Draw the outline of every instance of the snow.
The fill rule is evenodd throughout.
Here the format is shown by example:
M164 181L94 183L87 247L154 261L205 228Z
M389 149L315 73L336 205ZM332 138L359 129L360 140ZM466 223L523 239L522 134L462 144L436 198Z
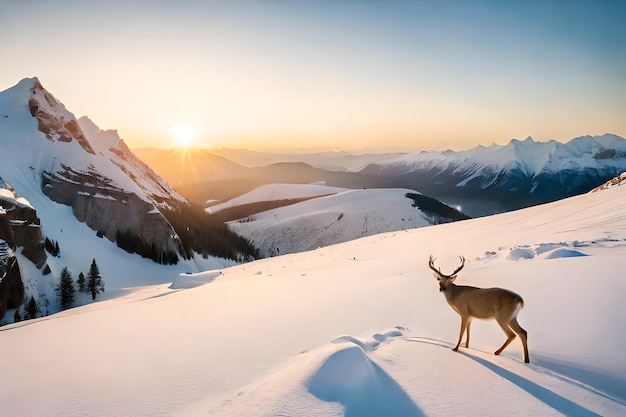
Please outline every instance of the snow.
M222 203L214 205L205 209L209 213L215 213L228 208L252 203L268 201L275 201L289 199L295 199L316 197L333 194L345 191L347 190L342 188L327 186L323 184L268 184L256 188L249 192Z
M53 277L66 265L75 276L96 258L107 288L102 301L0 328L1 414L13 416L162 416L272 416L387 415L420 416L551 415L626 416L626 335L621 329L626 317L623 299L626 287L622 272L626 266L626 188L618 187L520 211L451 224L385 233L378 226L367 229L375 235L336 245L240 265L217 259L195 259L167 267L126 253L75 219L70 208L51 201L40 192L40 173L65 161L88 170L94 166L128 190L145 193L158 188L159 179L131 185L114 162L100 159L119 138L115 132L90 128L87 119L80 122L88 139L101 138L88 158L77 143L54 143L35 131L37 126L22 98L36 80L25 80L2 94L0 128L3 150L17 157L2 160L6 180L38 209L44 235L61 243L61 257L47 259L53 273L45 277L19 250L15 253L23 274L37 278L26 282L26 293L45 294L53 301ZM517 339L498 358L491 353L505 338L495 322L474 321L471 349L450 350L458 334L459 319L444 301L426 264L429 254L435 254L444 272L454 268L460 253L469 260L456 283L483 286L503 286L524 295L525 305L518 318L529 334L530 364L521 363L521 346ZM335 236L362 229L348 219L374 216L380 206L388 219L402 205L404 189L376 195L380 190L337 191L334 195L306 201L307 217L286 207L256 217L266 228L304 218L315 228L330 218L334 224L351 225L335 229ZM17 197L0 187L4 198ZM608 137L597 141L607 146L613 143ZM332 242L327 237L313 246ZM364 202L381 201L376 207Z
M13 200L13 204L29 207L31 207L29 201L22 197L18 196L12 191L8 189L4 188L0 188L0 198L4 198Z
M214 271L204 271L199 273L195 273L188 272L180 274L173 282L169 287L171 289L187 289L192 288L209 283L213 281L222 274L220 270Z
M4 188L0 188L0 197L11 198L9 199L14 199L15 197L14 193L10 190Z
M424 212L413 206L414 201L406 197L406 193L417 193L408 189L374 189L342 190L336 189L333 194L266 211L242 220L230 222L229 225L236 233L249 239L259 248L263 256L300 252L347 241L384 232L401 230L431 225ZM282 185L278 185L282 195L288 195L289 189L282 189Z
M118 297L46 317L0 327L0 368L3 372L0 400L3 414L14 416L147 416L371 416L375 415L430 416L542 415L626 416L626 335L622 330L626 315L623 299L626 288L623 272L626 266L626 188L616 187L528 209L454 223L380 234L307 252L280 256L200 274L182 274L171 268L169 282L180 282L175 290L163 282L132 289L119 288ZM468 260L456 284L506 287L524 296L525 306L517 317L529 335L530 364L521 363L521 343L517 339L498 357L492 353L506 338L494 321L473 321L471 347L450 351L459 331L459 316L447 305L427 264L430 253L444 272L453 270L462 254ZM133 281L151 281L154 270L141 263L126 273L136 275ZM117 258L110 256L101 269L110 271ZM205 285L185 285L195 280ZM512 260L508 255L525 252ZM567 256L576 252L587 256Z
M468 150L456 152L451 151L439 152L431 151L405 155L373 163L388 170L393 169L395 175L407 173L419 169L437 169L440 173L452 166L456 172L470 172L477 176L486 169L491 172L510 171L516 168L529 177L534 177L543 172L556 173L564 169L599 169L605 167L615 167L626 170L626 140L616 135L605 134L600 136L586 136L575 138L566 143L561 143L553 140L546 142L536 142L530 136L522 141L513 138L507 145L493 145L489 147L479 146ZM609 159L598 159L594 157L598 151L612 149L616 151L616 157ZM468 182L474 177L470 177L463 181L459 186Z

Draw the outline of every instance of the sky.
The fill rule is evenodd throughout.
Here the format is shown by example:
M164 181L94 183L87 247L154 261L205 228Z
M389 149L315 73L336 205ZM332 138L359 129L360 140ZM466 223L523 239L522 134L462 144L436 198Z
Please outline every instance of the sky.
M115 129L130 147L167 147L247 148L259 150L401 148L447 148L462 150L481 144L507 143L511 138L567 141L576 136L610 133L626 136L626 2L617 1L397 1L355 0L157 1L0 0L0 91L13 86L21 79L34 76L78 117L88 115L101 129Z

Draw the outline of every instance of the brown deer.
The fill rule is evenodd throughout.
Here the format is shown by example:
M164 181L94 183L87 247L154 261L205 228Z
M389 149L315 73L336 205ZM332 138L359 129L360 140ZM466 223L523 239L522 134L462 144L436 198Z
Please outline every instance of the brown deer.
M443 274L439 268L435 268L434 263L435 259L431 254L428 264L429 268L433 270L440 286L440 292L444 293L447 302L461 317L461 327L458 343L452 350L457 351L466 330L467 332L465 347L469 347L471 318L487 319L495 319L507 336L506 342L494 353L498 355L512 342L516 335L520 337L523 347L525 363L529 363L529 358L527 344L527 332L518 324L516 316L524 303L521 296L511 291L500 288L480 288L469 286L458 286L453 283L459 271L464 267L465 261L464 257L460 256L461 264L449 275Z

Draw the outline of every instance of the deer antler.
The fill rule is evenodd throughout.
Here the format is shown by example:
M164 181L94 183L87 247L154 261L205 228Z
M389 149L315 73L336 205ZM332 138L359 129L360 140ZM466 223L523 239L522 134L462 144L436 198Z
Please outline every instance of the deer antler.
M435 268L434 263L434 261L438 258L436 258L431 255L430 255L428 264L429 268L439 275L439 276L449 278L453 276L458 273L461 269L463 269L465 263L465 259L463 256L459 256L461 262L460 266L456 268L452 274L448 275L442 273L440 269L441 268Z
M438 269L435 268L434 263L434 261L438 258L434 258L433 255L430 255L428 265L430 269L441 276L444 276L441 271L440 268Z
M461 260L461 264L455 269L453 273L448 276L453 276L458 273L461 269L463 269L465 263L465 259L463 256L459 256L460 260Z

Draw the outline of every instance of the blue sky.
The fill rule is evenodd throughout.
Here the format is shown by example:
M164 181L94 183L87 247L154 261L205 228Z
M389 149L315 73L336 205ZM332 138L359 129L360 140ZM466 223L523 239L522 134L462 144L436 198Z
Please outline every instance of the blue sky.
M372 0L248 1L24 1L0 0L0 89L6 89L25 77L35 76L77 116L87 115L103 129L117 129L130 146L178 146L170 128L185 123L194 133L196 145L208 147L244 147L260 149L299 148L431 147L460 149L532 136L537 140L568 140L578 135L612 133L626 135L626 1L376 1Z

